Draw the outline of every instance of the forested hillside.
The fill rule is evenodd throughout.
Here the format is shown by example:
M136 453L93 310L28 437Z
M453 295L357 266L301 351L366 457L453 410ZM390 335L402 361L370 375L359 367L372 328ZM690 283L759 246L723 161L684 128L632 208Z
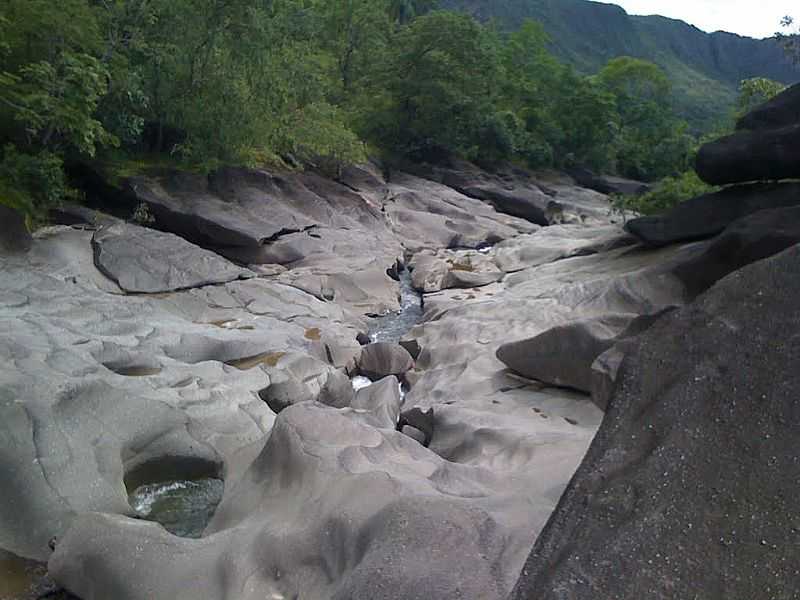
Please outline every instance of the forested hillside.
M573 21L575 37L609 48L581 68L594 70L591 77L554 57L549 48L566 48L564 35L548 36L538 22L526 21L510 33L482 24L466 13L437 10L432 0L279 0L269 3L246 0L93 0L4 0L0 6L0 142L0 200L37 219L61 199L78 196L67 178L71 166L91 162L122 176L149 165L168 163L207 171L224 164L294 168L311 166L335 175L341 166L375 156L391 166L461 157L489 166L508 160L531 168L584 166L648 181L686 171L695 142L686 124L674 113L671 72L641 59L615 56L626 39L611 28L594 41L580 33L587 21ZM728 110L714 95L708 111Z
M800 80L798 72L786 58L777 40L757 40L723 32L708 34L682 21L656 16L630 16L619 6L583 0L443 0L443 6L472 14L481 20L496 19L504 28L515 29L527 19L534 19L542 23L552 39L548 46L557 56L575 66L579 72L596 73L609 59L619 56L631 56L654 62L663 68L675 85L677 111L698 130L711 130L734 104L739 83L748 78L762 77L788 84Z

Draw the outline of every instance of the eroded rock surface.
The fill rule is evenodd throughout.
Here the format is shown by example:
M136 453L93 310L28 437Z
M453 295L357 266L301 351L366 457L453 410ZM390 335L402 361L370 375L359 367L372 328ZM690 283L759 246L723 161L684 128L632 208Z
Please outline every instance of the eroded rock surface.
M127 223L120 222L106 225L95 232L92 241L95 265L126 292L137 293L153 293L168 292L214 284L228 283L237 279L252 277L252 273L233 264L216 254L198 247L173 234L165 233Z

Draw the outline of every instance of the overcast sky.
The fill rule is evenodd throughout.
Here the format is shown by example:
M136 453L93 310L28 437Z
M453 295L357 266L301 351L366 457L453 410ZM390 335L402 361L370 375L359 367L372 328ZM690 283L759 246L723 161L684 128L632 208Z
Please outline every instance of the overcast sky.
M778 30L781 18L786 15L794 15L800 22L800 4L794 0L600 0L608 3L619 4L631 14L644 15L658 14L686 21L708 32L722 30L758 38L769 37Z

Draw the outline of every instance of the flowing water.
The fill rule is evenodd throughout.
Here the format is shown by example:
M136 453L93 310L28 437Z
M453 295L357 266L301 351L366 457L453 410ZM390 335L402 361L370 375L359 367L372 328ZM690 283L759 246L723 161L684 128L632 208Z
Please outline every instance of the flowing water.
M210 521L222 497L224 486L222 479L204 478L196 480L188 480L170 481L144 485L136 489L129 497L130 506L144 519L160 523L170 532L177 536L189 538L199 538Z
M423 312L423 304L421 295L413 288L411 281L411 272L405 268L400 275L401 310L397 312L391 313L375 319L370 328L370 337L375 342L397 342L417 324L421 321Z

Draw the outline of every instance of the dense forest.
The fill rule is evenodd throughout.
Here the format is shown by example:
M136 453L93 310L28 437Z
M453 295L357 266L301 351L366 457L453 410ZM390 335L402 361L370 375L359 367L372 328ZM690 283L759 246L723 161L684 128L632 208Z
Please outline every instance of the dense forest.
M441 0L440 6L468 12L483 21L495 20L504 28L514 30L528 18L540 22L551 37L548 47L556 56L572 65L582 74L596 73L609 60L618 56L630 56L654 62L664 70L674 87L673 100L676 112L687 121L694 132L709 131L723 124L736 103L740 81L762 76L788 85L799 81L798 73L775 39L755 39L721 31L707 33L685 22L656 15L646 16L631 15L616 4L586 0Z
M144 164L167 163L208 170L222 164L290 167L313 165L335 174L339 166L377 156L388 165L462 157L486 166L509 160L532 168L581 166L649 181L686 174L697 140L673 109L671 80L659 66L637 58L614 57L595 74L584 76L551 55L543 26L530 20L509 34L462 13L438 10L432 0L66 0L1 0L0 11L0 137L0 200L38 219L50 205L75 195L67 176L70 165L91 161L112 166L123 174ZM742 110L782 89L781 85L762 79L743 82Z

